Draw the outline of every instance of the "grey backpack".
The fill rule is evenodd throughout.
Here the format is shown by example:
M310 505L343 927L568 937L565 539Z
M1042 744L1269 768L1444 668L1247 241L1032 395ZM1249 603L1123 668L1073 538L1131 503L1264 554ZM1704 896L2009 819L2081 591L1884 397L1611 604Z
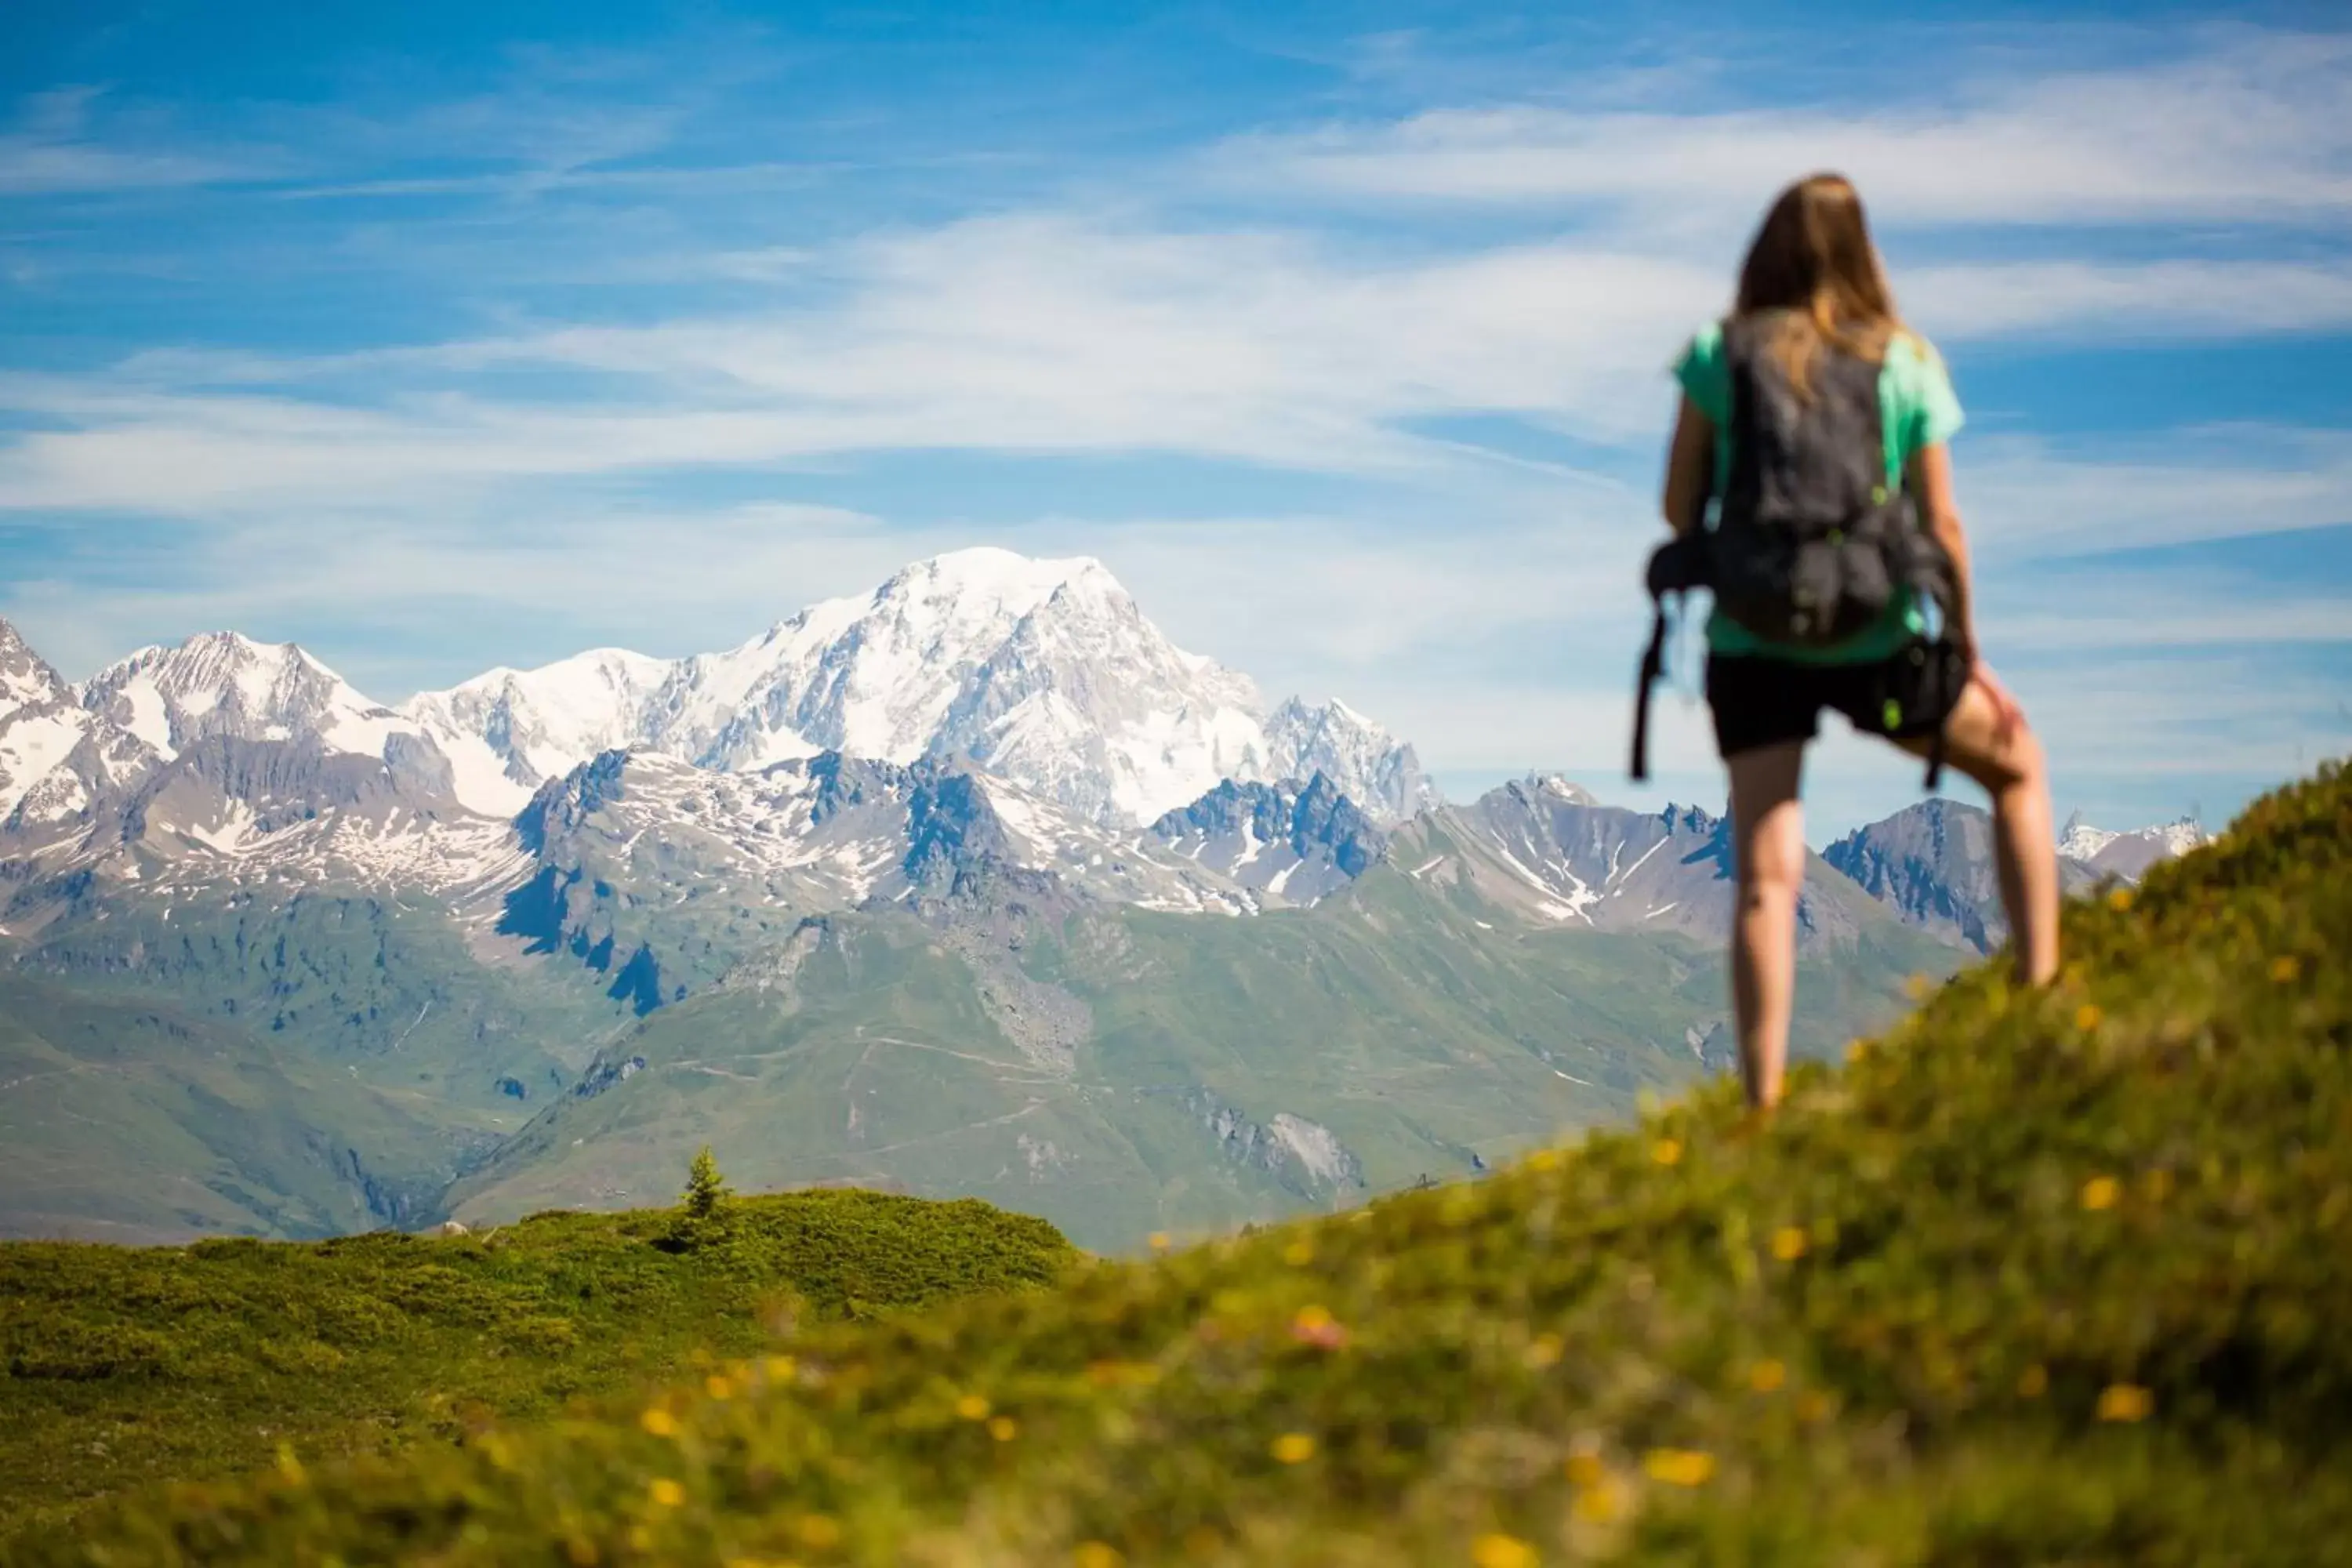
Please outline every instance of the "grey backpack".
M1911 497L1887 483L1878 391L1879 364L1824 344L1812 354L1807 395L1800 395L1769 348L1781 318L1776 311L1727 321L1723 332L1730 387L1730 464L1714 526L1695 525L1654 553L1647 575L1655 616L1638 693L1632 776L1645 779L1648 693L1663 669L1666 595L1708 587L1721 614L1762 640L1800 648L1831 647L1874 625L1906 588L1937 606L1937 628L1948 626L1956 595L1950 559L1920 521ZM1940 744L1929 764L1928 787L1933 789L1940 773Z

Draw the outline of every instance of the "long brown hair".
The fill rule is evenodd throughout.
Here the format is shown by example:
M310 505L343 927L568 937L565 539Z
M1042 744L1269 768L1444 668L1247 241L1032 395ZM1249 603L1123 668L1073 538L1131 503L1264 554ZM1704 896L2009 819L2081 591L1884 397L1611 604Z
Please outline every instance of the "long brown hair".
M1738 315L1777 310L1786 312L1769 347L1800 396L1808 395L1811 360L1822 343L1876 363L1883 360L1889 342L1898 333L1911 335L1896 310L1868 228L1861 198L1851 182L1838 174L1819 172L1784 189L1770 208L1748 252L1740 274L1736 307Z

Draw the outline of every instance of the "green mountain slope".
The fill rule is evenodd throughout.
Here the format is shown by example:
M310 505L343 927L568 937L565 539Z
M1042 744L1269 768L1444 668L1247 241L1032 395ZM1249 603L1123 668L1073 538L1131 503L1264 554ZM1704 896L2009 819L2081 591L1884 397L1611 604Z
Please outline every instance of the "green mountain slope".
M28 1552L28 1562L568 1562L1481 1563L1486 1568L1614 1555L1645 1561L1906 1563L2314 1562L2341 1559L2352 1510L2352 781L2336 771L2259 804L2216 846L2152 873L2135 900L2069 909L2067 974L2050 993L2016 993L1994 965L1969 973L1843 1071L1801 1068L1777 1122L1748 1126L1728 1086L1497 1175L1135 1265L1097 1265L1057 1290L800 1335L790 1360L743 1368L741 1382L377 1465L337 1467L146 1500Z
M1345 1205L1421 1179L1467 1174L1529 1142L1633 1114L1637 1095L1685 1086L1707 1066L1687 1040L1722 1016L1721 957L1685 937L1531 929L1465 891L1436 891L1383 868L1323 907L1237 920L1096 908L976 935L955 910L932 922L897 913L832 916L802 927L782 964L751 963L722 987L658 1011L605 1052L601 1066L451 1193L452 1212L475 1222L554 1205L636 1202L705 1141L751 1186L854 1182L939 1195L967 1194L1048 1216L1085 1246L1131 1249L1153 1230L1200 1231ZM1801 1047L1823 1051L1892 1013L1906 974L1948 970L1955 954L1859 900L1863 933L1852 947L1808 960Z
M387 1089L427 1094L458 1118L518 1125L533 1105L567 1084L623 1014L595 989L520 958L514 945L488 936L483 921L432 901L325 889L282 899L231 889L162 900L120 889L44 928L14 959L18 973L79 986L143 994L279 1038L310 1058Z
M95 996L54 984L0 975L0 1238L80 1235L133 1243L214 1233L323 1237L431 1210L463 1159L467 1141L428 1097L378 1089L269 1037L119 991Z
M529 961L451 912L376 897L320 892L280 901L232 891L207 898L115 896L91 902L2 952L0 971L0 1234L155 1242L220 1233L310 1237L437 1217L443 1192L462 1172L562 1091L626 1014L596 988Z
M425 1238L389 1232L304 1246L223 1239L175 1250L22 1243L0 1246L0 1542L15 1529L58 1529L92 1498L148 1480L201 1480L268 1463L283 1445L312 1459L457 1437L498 1420L553 1414L572 1399L622 1389L763 1346L782 1321L820 1322L929 1304L961 1293L1037 1286L1060 1275L1074 1255L1050 1226L974 1204L932 1205L873 1194L838 1193L741 1199L690 1248L664 1250L680 1218L676 1211L544 1216L475 1237Z

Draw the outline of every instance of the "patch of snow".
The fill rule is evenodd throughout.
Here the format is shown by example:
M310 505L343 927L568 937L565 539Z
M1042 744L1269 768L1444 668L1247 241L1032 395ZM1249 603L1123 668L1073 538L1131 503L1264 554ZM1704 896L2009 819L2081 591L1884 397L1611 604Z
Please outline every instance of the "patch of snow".
M5 817L33 787L63 763L83 739L89 721L79 713L55 711L17 719L0 731L0 817Z

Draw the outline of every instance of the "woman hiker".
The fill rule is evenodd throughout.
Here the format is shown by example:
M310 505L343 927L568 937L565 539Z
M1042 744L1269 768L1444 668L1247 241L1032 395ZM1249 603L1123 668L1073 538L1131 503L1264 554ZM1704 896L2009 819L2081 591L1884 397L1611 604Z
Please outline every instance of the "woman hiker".
M1739 1055L1749 1105L1769 1110L1781 1096L1795 972L1795 913L1808 860L1799 794L1805 750L1826 708L1930 761L1930 784L1945 760L1990 794L2000 890L2020 983L2043 984L2058 965L2058 878L2044 756L2018 704L1980 658L1967 544L1954 497L1948 444L1963 417L1940 358L1898 318L1855 191L1845 178L1824 173L1790 185L1772 205L1744 261L1733 315L1695 335L1675 367L1683 393L1664 487L1663 511L1678 542L1661 553L1698 552L1698 580L1715 589L1705 687L1718 748L1728 768L1738 883L1730 961Z

